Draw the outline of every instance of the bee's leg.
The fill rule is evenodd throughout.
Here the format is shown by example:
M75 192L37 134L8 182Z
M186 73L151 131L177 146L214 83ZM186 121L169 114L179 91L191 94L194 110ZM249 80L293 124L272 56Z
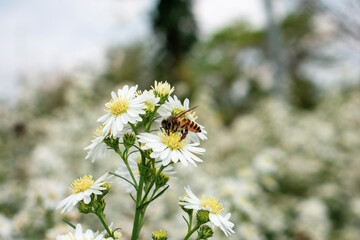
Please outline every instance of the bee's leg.
M187 127L181 131L182 135L180 141L181 141L186 138L186 137L188 133L188 128Z

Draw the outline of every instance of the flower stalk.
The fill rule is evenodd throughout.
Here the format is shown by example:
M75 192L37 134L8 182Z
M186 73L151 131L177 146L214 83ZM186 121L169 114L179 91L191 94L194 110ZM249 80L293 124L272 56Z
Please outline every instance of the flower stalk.
M106 105L105 114L97 120L101 123L96 139L85 149L89 151L86 157L95 161L99 151L105 152L112 148L121 158L119 169L114 172L110 172L111 177L115 176L117 182L124 186L135 204L133 223L130 240L139 240L140 233L146 219L146 211L149 205L168 190L170 176L175 173L172 170L174 165L179 162L186 166L190 163L196 167L196 162L203 162L198 156L206 151L200 147L200 140L206 139L206 131L188 132L184 135L183 129L179 127L181 119L178 119L177 127L168 128L167 131L162 131L156 120L160 118L167 118L175 112L182 111L189 108L189 99L184 100L184 106L176 97L172 98L171 94L175 89L167 83L155 82L155 86L149 91L137 91L137 86L132 87L126 86L116 92L111 93L112 98ZM107 234L101 234L95 240L112 239L118 239L119 233L111 230L111 226L106 223L104 214L105 204L104 196L110 191L110 184L106 181L110 178L107 173L96 181L92 181L92 176L85 176L75 181L72 186L73 195L60 202L59 207L64 207L63 212L72 210L77 204L81 214L94 213L100 220ZM184 218L188 225L188 231L183 240L187 240L192 234L200 229L197 239L205 239L212 236L212 229L205 225L208 220L208 207L200 210L206 212L205 217L197 218L197 224L193 227L193 212L200 209L189 209L187 203L189 199L185 197L180 204L189 217L189 222ZM163 230L153 231L152 239L167 240L167 232ZM195 114L191 111L181 117L190 119L193 123ZM217 206L216 203L208 203L213 200L209 198L206 202L212 206ZM226 229L226 235L233 230ZM187 191L188 195L193 198L193 194ZM221 223L229 223L225 221Z

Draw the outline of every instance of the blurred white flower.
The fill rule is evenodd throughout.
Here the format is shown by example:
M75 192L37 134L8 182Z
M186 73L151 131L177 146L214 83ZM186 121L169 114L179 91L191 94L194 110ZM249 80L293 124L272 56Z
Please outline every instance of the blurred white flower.
M189 187L185 187L186 195L180 198L179 204L184 206L184 208L196 210L205 210L209 211L209 217L211 224L218 227L223 231L226 236L228 236L234 232L233 228L234 224L229 220L232 214L228 213L224 216L221 215L221 212L224 210L222 204L212 196L205 196L203 195L201 200L195 196Z
M76 227L74 236L72 233L69 233L65 235L58 235L56 238L56 240L103 240L107 239L109 240L114 238L104 238L106 237L102 234L95 233L91 230L89 229L84 232L83 232L81 224L77 224Z
M30 182L30 185L29 194L31 198L36 199L40 198L41 200L42 205L47 209L51 210L55 209L59 201L63 196L65 192L65 187L63 183L59 181L47 178L48 179L45 178L41 179L35 179Z
M205 152L204 148L197 147L201 143L187 143L186 139L180 141L181 137L181 133L171 133L168 135L162 132L160 132L156 135L148 133L143 133L138 136L139 142L143 143L142 149L145 150L152 149L153 152L151 153L150 157L161 160L162 161L162 165L166 166L171 162L177 163L179 161L186 166L190 163L197 167L196 162L203 162L200 158L194 155L193 153L197 154L201 154Z
M280 233L284 231L286 231L287 226L287 222L285 216L284 210L279 208L278 206L271 206L263 205L259 208L261 208L260 213L261 211L261 218L260 218L262 225L268 231L270 231L276 233Z
M238 194L245 197L253 197L257 195L261 192L261 190L257 182L251 180L243 179L239 179L237 185L237 191L234 191Z
M252 162L252 164L253 168L261 174L272 174L278 171L280 160L283 158L284 154L280 149L272 148L268 148L270 149L265 149L255 156Z
M250 218L252 222L258 222L261 218L261 214L259 211L259 210L255 204L248 198L244 196L240 196L238 197L234 197L236 198L234 201L235 205L240 211L240 213L244 214L249 218ZM235 196L237 196L236 193Z
M105 104L107 113L98 119L98 122L101 122L104 126L103 131L103 135L107 136L109 134L115 138L124 128L125 124L130 123L134 124L139 121L143 121L139 114L145 114L146 105L145 105L143 97L140 96L136 97L137 85L130 88L126 84L122 89L118 89L117 95L114 91L111 93L112 97L110 101Z
M256 156L255 157L253 160L253 165L254 169L255 169L261 173L266 174L268 174L276 172L277 168L277 166L271 157L267 155L263 154L260 154Z
M0 239L11 239L11 236L13 232L13 228L10 220L1 214L0 215Z
M358 196L357 198L353 198L350 202L350 204L351 212L354 213L360 220L360 199Z
M136 190L133 185L128 182L129 181L133 183L133 180L127 167L124 162L121 162L121 166L115 171L116 174L128 180L127 182L126 180L116 177L116 181L124 187L128 193L136 193ZM131 154L128 158L128 163L131 170L137 183L139 182L140 177L139 173L138 164L141 160L141 156L139 152L138 152ZM163 174L168 175L172 175L175 173L172 166L167 166L162 172ZM157 169L161 167L162 163L161 162L157 162L156 161L155 166ZM167 185L163 186L166 187Z
M295 225L298 231L304 232L310 235L311 239L322 240L328 239L328 236L330 228L330 224L327 212L327 208L324 202L318 199L315 198L311 199L304 200L298 204L297 208L298 218L295 223Z
M85 204L89 204L91 200L91 196L92 194L97 195L101 195L102 193L101 191L106 189L106 187L102 187L111 176L109 177L108 173L106 173L98 179L94 182L92 178L92 176L85 176L81 178L74 181L73 182L70 188L71 189L73 194L63 200L58 204L57 209L62 208L63 208L62 213L66 211L70 212L77 204L79 202L83 200Z
M171 115L175 115L190 108L189 105L190 104L189 99L185 99L183 105L181 102L176 96L173 97L169 96L167 100L157 111L162 118L166 118L170 116ZM194 111L189 111L191 112L187 112L184 116L190 120L195 122L196 124L200 126L202 132L196 133L189 131L187 138L191 142L199 142L201 138L201 140L205 140L208 138L206 137L207 131L204 129L206 128L195 121L197 117L196 117Z
M240 225L239 229L239 233L241 237L240 239L251 240L263 240L264 238L261 233L257 226L250 223L244 223Z

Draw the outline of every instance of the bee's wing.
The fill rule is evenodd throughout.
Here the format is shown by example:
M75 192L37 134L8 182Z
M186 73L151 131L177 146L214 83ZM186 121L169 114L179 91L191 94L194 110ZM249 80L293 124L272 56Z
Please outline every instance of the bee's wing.
M179 113L176 115L175 114L176 118L177 118L182 116L188 112L189 112L198 107L199 106L195 106Z

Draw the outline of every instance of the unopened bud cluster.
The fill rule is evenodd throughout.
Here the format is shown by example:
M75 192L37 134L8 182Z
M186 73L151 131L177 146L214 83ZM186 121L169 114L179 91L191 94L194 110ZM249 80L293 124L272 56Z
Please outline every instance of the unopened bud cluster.
M201 226L198 232L198 238L196 239L207 239L213 236L213 230L210 226L206 225L202 225L204 226Z
M152 239L155 240L167 240L168 238L167 239L167 235L166 231L162 230L155 230L157 231L153 231L152 234Z
M126 133L123 138L124 146L127 148L129 148L134 145L136 140L136 136L134 134L130 133Z

